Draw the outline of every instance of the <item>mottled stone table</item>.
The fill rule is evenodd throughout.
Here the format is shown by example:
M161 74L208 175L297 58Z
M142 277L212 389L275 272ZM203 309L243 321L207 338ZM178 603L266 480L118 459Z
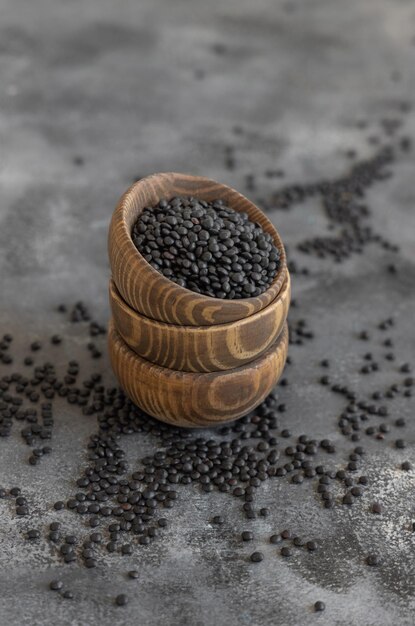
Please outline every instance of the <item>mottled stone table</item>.
M1 90L0 242L1 330L14 333L16 360L22 359L31 340L59 332L66 336L62 359L77 355L88 373L87 334L55 312L56 304L84 299L102 324L108 319L106 235L109 218L118 196L136 177L162 170L190 171L219 179L261 200L283 185L333 179L346 173L352 161L345 153L356 149L358 159L369 157L377 150L376 140L393 142L415 130L415 114L401 112L413 99L415 84L415 6L410 0L227 1L109 0L1 0L0 46ZM382 444L368 438L364 470L371 480L365 496L354 506L325 510L308 482L295 486L284 480L267 481L259 491L257 504L270 507L270 516L251 523L256 546L241 544L238 534L248 526L241 515L239 501L223 493L203 494L196 488L183 488L177 506L168 512L169 530L152 546L129 557L104 556L95 570L60 564L44 541L29 546L22 534L30 522L16 518L10 501L0 501L0 623L9 626L181 625L196 626L297 626L301 624L348 626L413 625L415 608L414 539L408 529L414 518L415 473L399 470L401 460L415 459L413 403L399 398L392 404L396 415L408 418L405 453L394 449L392 434ZM290 349L293 364L286 370L290 385L279 392L287 406L280 426L333 440L343 461L350 446L336 429L341 400L318 383L321 358L331 358L333 377L358 389L375 384L357 373L363 348L355 340L356 333L393 314L397 320L393 334L400 363L414 358L415 263L414 156L399 153L390 179L375 184L368 193L372 226L402 246L398 257L373 245L339 266L295 252L299 240L327 232L319 198L311 198L287 211L269 211L299 266L310 265L310 276L293 275L293 289L299 305L292 318L305 317L316 338ZM40 526L53 518L52 503L72 493L73 480L85 457L85 444L95 421L63 403L57 414L52 455L36 468L27 463L28 451L15 426L12 437L0 441L0 486L24 485L32 506L30 525ZM289 527L319 541L320 549L312 555L299 550L290 561L280 558L268 540L270 533ZM125 443L133 464L152 449L151 440L136 436ZM76 599L65 602L47 589L50 579L59 576L72 586ZM136 565L140 580L128 582L129 606L114 608L113 597L123 589L126 571ZM381 127L382 120L400 118L404 125L388 139ZM367 568L363 556L373 550L384 554L383 567ZM225 511L227 521L219 528L209 524L211 514ZM226 145L235 146L235 169L226 168ZM385 513L376 517L367 511L374 500L383 502ZM258 565L248 562L254 547L263 551L266 559ZM388 369L377 374L376 385L394 381ZM316 615L311 608L317 599L326 602L326 612ZM61 514L68 528L79 523L67 510ZM265 176L268 169L284 169L283 180ZM113 378L106 358L99 364L108 382ZM256 190L245 189L246 175L254 174ZM396 276L384 270L390 262L399 266Z

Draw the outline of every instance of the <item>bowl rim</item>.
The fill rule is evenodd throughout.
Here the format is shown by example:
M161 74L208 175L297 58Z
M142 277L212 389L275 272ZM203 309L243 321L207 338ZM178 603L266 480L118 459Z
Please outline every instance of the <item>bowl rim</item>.
M276 295L280 292L286 278L287 262L285 248L281 237L277 229L262 209L251 200L230 186L207 177L180 172L165 171L151 174L142 178L131 185L118 201L115 212L120 211L122 218L121 222L128 245L127 253L133 254L136 259L145 263L147 270L158 280L161 285L175 289L177 293L184 294L188 296L196 296L210 306L225 307L239 303L246 305L255 304L259 298L263 297L276 285L280 285ZM198 293L179 285L165 276L150 264L136 247L132 238L131 227L129 227L125 217L128 202L135 199L141 186L152 180L156 180L162 177L171 185L176 180L184 177L201 183L214 185L249 203L250 208L261 212L267 228L261 227L272 236L273 242L280 252L279 268L271 284L261 294L247 298L229 299L216 298L202 293ZM141 211L135 215L133 224L137 221ZM176 197L181 194L173 194L170 198ZM229 206L237 211L232 205L233 201ZM257 310L263 310L264 305ZM148 207L143 206L141 210Z
M186 379L190 381L199 383L204 376L206 380L213 380L219 377L224 378L231 378L233 374L248 370L256 365L260 362L263 363L286 345L288 350L289 329L287 320L285 320L279 335L267 349L254 360L232 369L206 372L194 372L175 370L151 362L136 353L124 340L118 329L116 327L113 319L111 318L109 322L108 342L113 341L114 334L125 353L128 352L129 356L150 367L153 373L166 375L166 372L172 372L176 375L177 379Z
M285 279L280 290L274 299L265 307L257 311L248 317L224 323L208 325L195 325L175 324L156 319L150 318L143 313L137 311L126 302L122 296L112 276L110 277L108 290L110 298L110 305L114 298L120 306L128 311L135 321L139 322L139 319L143 318L152 324L161 327L161 330L165 329L174 329L181 333L190 332L197 334L201 332L208 334L225 330L244 324L252 323L255 318L265 314L265 312L269 307L276 306L283 296L291 294L291 280L289 272L287 271ZM116 330L121 334L119 329Z

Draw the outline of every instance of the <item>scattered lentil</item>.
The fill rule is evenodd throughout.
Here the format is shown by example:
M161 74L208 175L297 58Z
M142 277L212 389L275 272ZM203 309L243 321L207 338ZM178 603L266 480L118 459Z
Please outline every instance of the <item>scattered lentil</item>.
M254 539L254 534L250 531L243 531L241 535L242 541L246 542L251 541Z
M257 552L252 553L250 557L250 560L255 563L261 562L264 558L264 556L262 552L257 551Z
M128 604L128 598L126 594L120 594L116 596L115 601L116 605L119 606L126 606L124 605Z
M288 557L292 556L292 551L289 547L285 546L281 548L280 552L283 557Z
M49 584L51 590L58 591L62 589L63 587L63 582L60 580L53 580L52 582L51 580L50 586Z

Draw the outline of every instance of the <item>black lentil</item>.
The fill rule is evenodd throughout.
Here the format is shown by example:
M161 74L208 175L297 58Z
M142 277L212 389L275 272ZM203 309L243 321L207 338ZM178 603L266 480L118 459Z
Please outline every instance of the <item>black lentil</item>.
M128 602L128 597L125 595L127 594L120 594L115 598L115 602L117 606L125 606Z
M281 548L280 552L283 557L288 557L292 556L292 551L289 547L285 546Z
M261 562L264 558L264 556L262 552L257 551L253 553L252 553L250 557L250 560L255 563Z
M246 542L251 541L254 539L254 535L253 532L249 531L243 531L241 535L242 541Z
M76 536L72 535L69 535L65 536L65 542L68 544L72 545L76 543L77 541L77 540Z
M60 580L53 580L52 582L51 580L50 586L49 584L51 590L58 591L62 589L63 587L63 582Z
M29 514L29 510L28 507L23 505L24 506L17 506L16 509L16 514L19 516L25 516Z
M293 545L300 547L304 546L306 542L301 538L301 537L297 536L293 538Z
M271 236L258 225L250 221L246 213L240 213L224 205L221 200L209 202L192 198L174 198L169 201L163 200L155 207L143 209L132 231L132 238L135 245L149 263L162 274L179 285L201 294L224 299L236 299L257 296L264 292L270 285L278 272L280 257L279 251L274 244Z
M48 535L49 540L52 542L58 542L60 539L60 533L57 531L51 531Z

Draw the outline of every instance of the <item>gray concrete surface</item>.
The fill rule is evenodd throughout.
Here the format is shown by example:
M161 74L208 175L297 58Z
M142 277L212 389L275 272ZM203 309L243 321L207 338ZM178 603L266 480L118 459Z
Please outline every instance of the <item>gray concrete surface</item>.
M92 368L85 346L89 337L53 311L57 303L84 299L101 322L108 318L106 236L109 217L118 197L134 178L156 171L175 170L209 175L243 190L245 174L255 173L258 190L251 196L266 198L281 182L264 177L265 170L279 167L287 173L281 184L336 178L351 166L344 151L355 148L360 158L374 154L369 138L379 133L382 118L403 118L402 133L415 134L415 115L400 113L401 101L413 102L415 82L415 6L410 0L316 0L312 1L238 0L200 2L157 0L0 0L0 281L0 328L14 333L18 356L25 354L30 340L47 337L55 330L67 336L61 358L81 357L83 373ZM96 424L65 404L58 405L52 455L35 468L27 464L28 451L15 427L12 438L0 441L0 486L24 485L32 510L31 519L16 519L11 501L0 501L0 624L6 626L93 626L97 625L200 626L292 626L315 624L335 626L409 626L415 622L414 537L407 529L414 518L415 471L404 473L398 467L403 459L415 459L412 401L396 399L392 409L410 422L405 435L409 445L403 453L393 449L391 435L381 445L368 440L364 471L372 479L367 493L352 509L324 510L308 482L296 487L283 480L266 481L259 491L257 502L270 507L270 517L249 523L255 532L255 545L267 557L260 565L249 564L247 557L253 549L237 539L248 523L241 517L239 501L224 494L202 494L195 488L182 488L178 505L168 513L170 528L157 542L129 557L103 555L97 570L61 565L43 540L31 546L23 538L24 530L53 519L52 503L73 493L73 481L85 459L85 443ZM339 266L312 259L310 277L294 276L293 288L301 306L292 318L304 315L315 333L314 341L290 348L293 364L286 372L291 384L278 392L288 408L280 425L337 441L338 451L331 464L343 464L349 447L335 427L342 401L317 384L320 358L332 358L334 378L362 391L363 384L376 388L396 379L397 365L414 357L415 254L414 155L399 156L391 179L375 184L368 194L374 228L402 245L397 276L384 272L393 255L374 247ZM352 337L393 314L398 322L393 332L399 361L368 380L360 380L356 373L363 349ZM326 231L325 219L318 198L271 216L291 250L300 239ZM287 527L319 540L320 550L312 555L300 551L287 563L267 541L270 533ZM150 437L133 436L125 444L133 464L155 447ZM60 576L75 593L74 602L66 602L46 589L51 578ZM381 568L368 568L362 559L369 551L381 551L385 558ZM231 172L224 167L225 144L236 147L236 168ZM112 599L127 584L129 607L115 608ZM378 517L367 512L373 499L383 501L386 513ZM210 516L225 510L226 525L213 528ZM66 510L60 515L68 530L80 526ZM140 580L125 582L125 571L137 566ZM322 615L311 611L316 599L328 606ZM113 378L106 358L99 366L108 381ZM235 136L234 125L242 125L245 133ZM78 155L86 160L82 167L72 162ZM369 122L366 129L356 128L360 119ZM307 259L295 253L295 260L302 266Z

